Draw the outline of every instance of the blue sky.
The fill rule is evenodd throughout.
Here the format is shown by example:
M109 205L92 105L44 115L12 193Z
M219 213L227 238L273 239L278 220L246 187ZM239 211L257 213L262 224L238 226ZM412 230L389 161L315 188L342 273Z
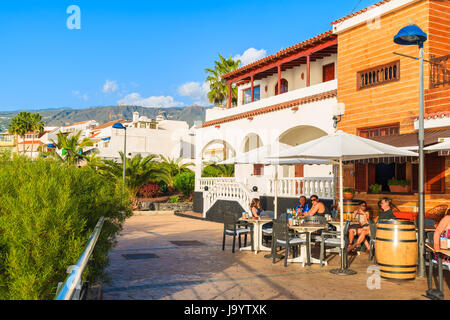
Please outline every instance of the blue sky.
M263 0L229 1L153 1L121 0L45 1L3 0L0 9L0 111L64 107L81 108L122 103L132 103L160 107L183 106L197 103L205 106L205 68L212 66L219 53L228 57L240 56L245 61L263 57L331 29L330 22L348 14L357 6L356 10L372 5L375 0L323 0L319 1L289 0L267 1ZM71 5L78 5L81 11L81 30L68 30L66 22L70 15L65 10Z

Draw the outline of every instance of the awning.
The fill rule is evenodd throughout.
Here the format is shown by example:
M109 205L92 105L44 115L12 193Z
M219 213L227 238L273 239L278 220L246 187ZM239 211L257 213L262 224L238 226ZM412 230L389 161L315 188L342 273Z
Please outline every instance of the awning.
M418 133L416 132L411 133L393 136L387 136L371 137L372 140L387 144L397 147L411 147L417 150L418 144ZM424 147L438 143L438 139L441 138L450 137L450 129L445 129L443 130L429 130L425 131L424 142Z
M369 138L369 139L396 147L400 148L400 149L418 152L418 133L416 132L411 133L393 136L383 136L373 137ZM424 147L425 147L439 143L439 138L450 138L450 129L445 129L441 130L429 130L425 131L424 142ZM395 157L391 158L367 159L361 160L349 161L344 163L372 163L376 164L381 163L399 163L412 162L414 163L418 161L418 159L413 157ZM450 155L449 152L439 152L439 155L442 156Z

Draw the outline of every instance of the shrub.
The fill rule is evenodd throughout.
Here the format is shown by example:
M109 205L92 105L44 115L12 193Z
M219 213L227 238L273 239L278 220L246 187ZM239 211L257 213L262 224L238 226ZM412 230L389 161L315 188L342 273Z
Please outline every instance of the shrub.
M374 194L380 193L382 189L382 185L380 184L373 184L369 186L369 188L371 192L372 193L376 193Z
M32 161L19 157L11 161L0 165L0 299L53 299L59 282L63 282L67 275L67 268L75 263L85 248L88 238L100 217L105 216L105 222L93 254L91 263L86 271L86 280L93 282L105 278L104 269L108 262L108 251L114 246L117 233L121 230L125 218L131 215L130 198L122 192L121 186L110 182L89 168L77 168L64 166L53 160L40 159Z
M391 179L387 181L389 182L387 183L389 186L394 185L399 185L403 187L404 187L410 184L411 183L407 180L398 180L394 178Z
M152 198L157 197L160 193L160 188L158 184L156 183L151 182L142 187L139 192L140 195L145 198Z
M177 196L172 196L171 198L170 196L169 203L178 203L180 202L180 198Z
M194 191L195 185L195 173L193 172L188 172L186 173L182 173L176 176L174 181L174 185L176 189L184 195L186 196L190 196Z
M158 183L158 184L160 188L160 192L162 195L166 195L169 194L169 188L166 182L162 181L161 181L159 182Z

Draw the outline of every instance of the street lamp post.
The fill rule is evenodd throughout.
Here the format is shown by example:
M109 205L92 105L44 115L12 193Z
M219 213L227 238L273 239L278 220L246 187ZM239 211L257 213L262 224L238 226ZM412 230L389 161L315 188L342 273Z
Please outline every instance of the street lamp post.
M126 127L124 126L119 122L113 125L113 128L121 130L124 130L124 147L123 160L122 158L123 164L123 192L125 189L125 180L126 162Z
M423 70L424 58L423 45L426 40L427 42L427 34L422 31L417 25L412 24L401 29L394 38L394 43L401 45L418 45L419 49L419 131L418 136L419 158L418 191L419 195L419 223L418 242L419 246L418 267L418 277L425 277L424 245L424 220L425 204L424 181L424 78L424 74Z

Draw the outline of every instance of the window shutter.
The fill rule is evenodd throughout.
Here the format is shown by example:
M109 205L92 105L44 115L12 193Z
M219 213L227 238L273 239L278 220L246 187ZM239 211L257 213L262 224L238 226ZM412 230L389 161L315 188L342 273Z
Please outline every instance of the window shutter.
M368 165L368 183L366 189L367 191L369 186L376 183L376 165L371 163L369 164Z
M445 157L441 156L435 153L425 155L425 193L437 194L441 194L445 192Z
M418 164L412 164L411 168L412 170L412 191L414 192L418 192Z
M368 188L367 185L368 180L367 177L368 166L365 164L356 163L355 166L355 190L358 191L362 192L366 192Z
M254 170L253 174L256 176L259 176L264 175L264 165L262 164L254 164Z

